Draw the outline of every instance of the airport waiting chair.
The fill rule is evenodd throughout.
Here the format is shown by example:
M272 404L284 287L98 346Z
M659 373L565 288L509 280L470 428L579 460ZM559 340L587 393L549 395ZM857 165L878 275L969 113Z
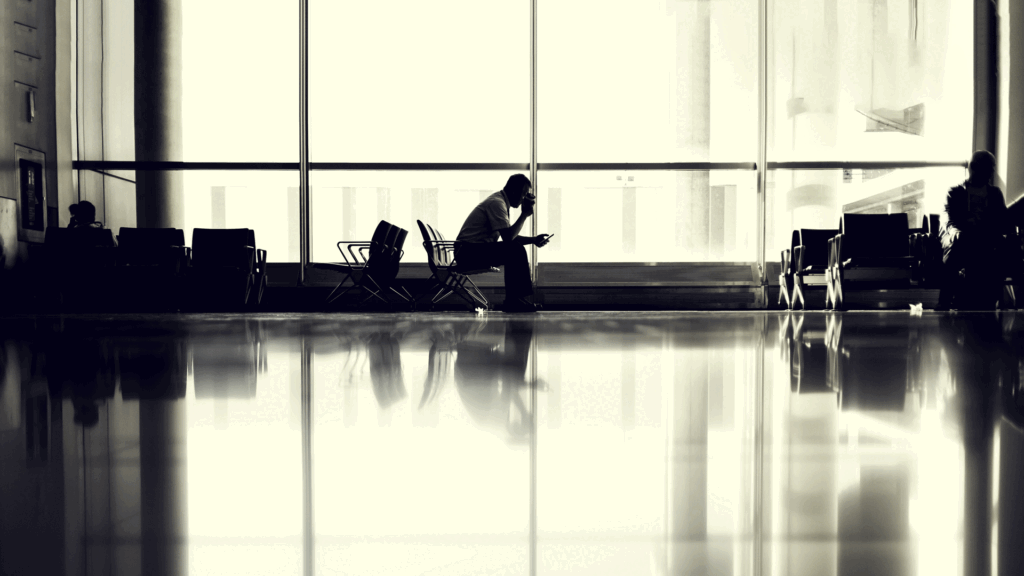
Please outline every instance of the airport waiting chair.
M254 308L259 306L262 300L268 282L267 277L267 250L258 248L255 239L255 231L248 228L248 244L254 251L253 282L254 287L248 299L248 304Z
M939 286L942 267L942 246L939 238L940 228L939 214L928 214L922 217L921 228L910 230L911 253L914 259L914 269L913 280L920 288L935 288Z
M425 293L417 297L417 301L432 293L431 308L454 293L475 308L489 309L489 302L469 276L476 274L500 271L492 267L471 270L459 267L454 256L455 242L446 240L441 233L428 224L417 219L417 223L424 241L423 246L427 253L427 259L431 274L432 283Z
M34 276L41 280L42 284L37 292L60 309L70 311L103 310L109 308L112 302L113 277L112 272L117 260L116 244L111 230L98 228L63 228L51 227L46 229L39 262L32 265L39 266L40 273Z
M238 310L244 308L257 286L256 272L260 261L265 262L265 251L258 251L254 246L254 235L252 230L246 228L234 229L212 229L194 228L191 249L192 260L187 275L188 294L191 308L209 310ZM258 293L253 299L258 303L259 297Z
M829 249L828 241L839 232L835 229L801 229L793 231L791 248L782 252L782 274L780 274L780 302L784 298L789 309L795 309L798 303L802 309L806 309L806 292L812 288L823 288L827 293L829 286L827 276ZM830 296L826 294L826 302Z
M846 306L845 298L854 287L871 290L904 289L910 287L914 259L910 252L910 243L907 213L894 214L844 214L841 221L840 232L832 239L829 249L829 280L831 284L829 308L840 310Z
M397 295L405 303L411 302L411 295L396 288L395 283L404 251L403 246L409 231L381 220L369 241L338 241L337 247L344 261L339 263L319 263L312 265L316 268L346 274L327 297L326 303L331 303L340 298L353 289L358 288L367 294L359 303L359 307L374 298L390 306L389 294ZM351 285L344 285L351 280Z
M183 289L184 275L190 263L191 249L185 245L184 230L172 228L137 228L121 227L118 234L117 263L115 271L119 308L133 310L177 310L180 304L179 299Z

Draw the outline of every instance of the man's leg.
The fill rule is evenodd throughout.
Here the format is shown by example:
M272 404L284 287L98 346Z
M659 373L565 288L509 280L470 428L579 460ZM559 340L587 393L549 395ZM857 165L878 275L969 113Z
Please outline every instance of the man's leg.
M940 307L953 307L967 309L993 309L1001 294L1003 280L1005 276L1002 270L1002 264L996 256L998 239L984 238L974 234L959 232L954 234L944 234L942 238L943 254L943 280L940 290Z
M525 246L502 242L504 251L503 258L506 298L525 298L533 294L533 286L528 257Z
M494 266L504 266L506 300L523 299L533 294L533 287L528 258L525 247L514 243L497 242L499 243L460 243L457 248L456 261L461 269L470 269Z

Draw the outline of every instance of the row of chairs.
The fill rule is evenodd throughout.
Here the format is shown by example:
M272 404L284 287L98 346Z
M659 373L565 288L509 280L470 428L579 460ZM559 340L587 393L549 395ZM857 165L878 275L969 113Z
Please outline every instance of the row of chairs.
M359 301L359 307L372 300L389 305L393 304L392 298L397 297L400 304L416 307L420 301L429 298L429 306L433 307L453 294L461 298L472 307L490 309L490 302L469 276L482 273L497 272L498 268L470 269L460 266L455 259L455 242L446 239L444 235L430 224L417 220L431 274L428 287L423 293L415 297L396 282L400 261L404 253L404 244L409 231L382 220L369 241L342 240L336 244L344 262L312 264L314 268L345 274L342 279L327 297L328 305L357 287L366 295Z
M256 248L255 232L250 229L194 229L191 246L186 245L183 230L171 228L120 228L116 239L110 229L52 227L47 229L40 252L30 260L40 268L41 290L49 291L62 309L115 309L128 311L194 309L232 310L259 306L267 283L266 250Z
M894 214L843 214L837 229L801 229L793 231L791 247L781 252L781 263L779 305L784 302L788 309L807 308L807 291L824 290L825 309L844 310L846 295L853 289L883 290L911 288L938 288L942 262L942 251L939 239L939 217L933 214L923 216L920 228L910 228L907 213Z

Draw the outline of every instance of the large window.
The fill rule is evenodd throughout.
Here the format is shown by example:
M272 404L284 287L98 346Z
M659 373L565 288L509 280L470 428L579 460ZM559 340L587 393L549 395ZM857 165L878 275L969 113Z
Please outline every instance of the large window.
M381 218L410 230L406 262L422 262L416 219L428 222L453 239L471 208L515 172L531 174L539 200L535 219L524 230L557 234L549 247L536 251L536 263L759 263L776 255L795 227L833 227L844 211L904 211L916 223L923 214L939 212L944 191L964 175L959 165L971 154L973 122L973 5L969 2L768 0L636 0L631 2L559 0L337 2L318 0L297 3L182 0L182 159L185 163L218 162L218 166L192 166L185 178L185 226L254 226L272 262L336 261L336 241L367 239ZM122 0L106 0L80 13L78 104L81 160L131 160L131 60L119 49L131 35L131 6ZM106 193L117 196L100 208L111 224L130 221L133 172L111 168L108 187L96 173L79 179L80 195L99 204Z
M973 4L966 2L919 2L915 0L875 0L860 2L817 2L806 0L775 0L770 3L768 47L767 189L766 226L769 260L788 244L792 228L835 228L842 212L908 212L912 226L919 226L922 214L940 212L945 191L966 176L956 164L970 156L973 113Z
M310 1L310 156L316 162L529 162L530 68L529 3L512 0L481 2L474 0L352 2Z

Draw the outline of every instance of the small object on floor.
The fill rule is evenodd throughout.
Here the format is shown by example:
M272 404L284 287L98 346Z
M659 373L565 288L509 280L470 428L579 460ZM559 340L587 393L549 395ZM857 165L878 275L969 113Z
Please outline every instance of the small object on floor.
M921 316L923 313L923 303L919 303L917 304L910 304L910 312L912 316Z
M485 309L481 307L474 308L477 315L484 315L486 311Z

